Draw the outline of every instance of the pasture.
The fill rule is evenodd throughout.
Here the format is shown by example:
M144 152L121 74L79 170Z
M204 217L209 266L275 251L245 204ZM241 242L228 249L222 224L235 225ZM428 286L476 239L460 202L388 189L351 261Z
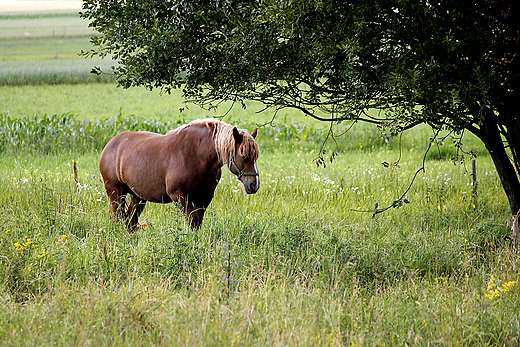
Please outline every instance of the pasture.
M140 89L120 90L112 83L51 84L44 75L35 82L7 84L0 87L0 203L0 345L94 345L98 346L185 345L307 345L516 345L520 342L519 257L504 237L510 233L508 206L492 162L481 144L467 136L465 150L477 152L478 203L475 207L468 161L454 164L450 159L457 153L450 137L434 145L426 158L425 171L420 173L406 197L411 203L375 216L368 211L391 204L407 188L422 159L432 133L425 127L406 132L401 143L395 138L385 142L375 127L359 124L325 148L329 156L336 149L338 157L324 168L315 165L326 126L293 112L281 112L273 123L260 127L257 139L262 154L258 162L261 184L259 192L249 196L227 167L200 229L189 229L177 205L146 204L139 231L129 235L122 224L112 222L98 168L99 153L110 138L122 130L147 130L164 133L192 119L225 115L225 106L211 113L192 106L180 113L184 105L179 95L165 95ZM271 119L272 113L255 114L260 106L250 103L246 109L234 108L223 120L249 130ZM0 16L0 22L13 19Z

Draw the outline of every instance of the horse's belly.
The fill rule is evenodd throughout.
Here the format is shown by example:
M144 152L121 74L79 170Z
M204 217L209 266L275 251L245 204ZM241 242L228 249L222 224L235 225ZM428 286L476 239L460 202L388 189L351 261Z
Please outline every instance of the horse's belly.
M132 192L142 199L147 201L159 203L168 203L173 202L167 193L164 184L158 184L144 180L135 184L127 183L126 184Z
M166 194L165 194L158 197L153 196L145 197L140 197L143 199L150 202L159 203L171 203L172 201L170 197Z
M137 172L135 170L131 175L129 171L123 171L122 180L129 189L136 195L142 199L147 201L159 203L168 203L172 201L166 190L166 186L164 179L151 170L147 171Z

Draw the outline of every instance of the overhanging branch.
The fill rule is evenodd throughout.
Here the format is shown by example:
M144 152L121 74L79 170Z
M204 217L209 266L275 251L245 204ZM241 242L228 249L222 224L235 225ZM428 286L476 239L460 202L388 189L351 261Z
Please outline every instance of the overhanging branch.
M361 210L351 209L351 211L357 212L372 213L372 217L374 217L378 214L386 211L391 208L398 208L409 202L406 198L406 194L408 193L412 186L418 174L425 171L425 165L426 157L432 146L432 145L437 138L441 130L440 126L430 141L428 146L424 154L422 161L422 166L418 169L417 169L412 178L407 188L404 192L399 198L395 200L388 206L384 208L378 208L378 204L376 203L373 210Z

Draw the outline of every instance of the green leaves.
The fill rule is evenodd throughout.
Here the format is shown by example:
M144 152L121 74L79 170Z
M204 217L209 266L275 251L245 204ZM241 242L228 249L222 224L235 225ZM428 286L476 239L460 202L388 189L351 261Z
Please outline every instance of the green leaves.
M308 115L318 117L317 109L337 120L341 114L360 119L360 111L373 107L382 109L390 107L403 110L385 117L396 117L406 125L419 119L425 122L439 124L447 113L468 123L467 101L479 101L475 93L494 94L490 86L483 86L482 75L492 76L493 61L474 59L493 47L492 33L487 28L493 22L484 16L486 5L480 2L468 10L464 4L453 3L438 5L377 2L294 2L290 3L246 1L189 0L172 2L144 1L86 0L83 14L102 35L92 40L98 55L113 54L121 65L115 70L119 83L124 87L139 85L167 90L183 87L186 97L200 104L209 106L224 100L259 100L274 108L296 107ZM409 111L422 104L422 112Z
M318 105L328 108L333 104L347 109L353 101L363 99L369 106L399 105L405 100L424 105L433 113L442 111L444 103L470 79L476 77L471 71L486 69L486 61L473 62L473 51L483 51L483 44L492 45L491 32L474 25L475 19L485 25L491 24L483 15L486 8L480 2L467 12L464 4L446 4L436 7L428 5L377 2L337 3L331 0L317 3L297 2L289 3L246 1L177 1L170 3L159 1L142 1L86 0L82 17L92 20L92 24L103 36L92 41L101 55L106 50L117 55L127 70L121 70L120 80L125 87L131 84L159 87L178 87L178 81L173 76L186 73L180 83L188 86L187 90L195 90L200 86L209 93L208 99L240 97L260 99L260 95L268 97L266 102L274 105L275 98L281 105L294 106L303 105L307 111ZM205 101L201 93L195 93L200 102ZM472 35L463 34L469 28Z

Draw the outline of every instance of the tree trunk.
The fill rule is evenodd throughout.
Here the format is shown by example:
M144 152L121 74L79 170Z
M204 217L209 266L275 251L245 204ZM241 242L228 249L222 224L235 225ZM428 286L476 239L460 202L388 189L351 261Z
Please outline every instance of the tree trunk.
M516 215L520 209L520 183L519 178L511 161L506 151L497 123L497 118L492 111L487 111L483 118L480 129L480 131L477 135L483 142L490 154L495 166L505 193L508 199L512 214L512 215ZM513 153L518 153L520 149L518 148Z

